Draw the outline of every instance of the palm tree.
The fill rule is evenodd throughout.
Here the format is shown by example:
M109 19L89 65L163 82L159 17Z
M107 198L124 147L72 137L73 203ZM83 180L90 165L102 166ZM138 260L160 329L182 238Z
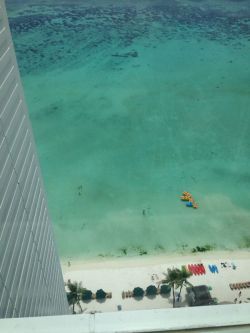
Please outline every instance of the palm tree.
M76 282L70 283L72 282L68 282L67 285L69 292L67 295L68 301L71 306L72 303L73 307L73 314L75 314L75 304L77 304L80 309L81 313L83 312L80 302L82 298L82 296L85 291L85 290L82 286L81 281L80 283Z
M185 266L182 266L180 271L179 274L180 274L179 277L180 291L178 297L178 301L179 301L181 293L183 286L189 286L193 287L193 285L189 282L186 280L193 275L192 274L191 272L187 270Z
M186 280L193 274L186 270L185 265L184 267L183 265L181 270L177 268L169 269L168 269L167 273L165 273L163 274L167 277L160 282L165 283L166 283L170 285L172 289L173 295L173 307L175 307L175 289L181 288L180 289L180 290L178 298L179 299L183 285L192 285Z
M179 280L179 269L175 268L171 269L168 269L166 274L165 272L164 274L166 278L161 281L162 283L166 283L170 285L172 289L173 293L173 307L175 307L175 288L177 288Z

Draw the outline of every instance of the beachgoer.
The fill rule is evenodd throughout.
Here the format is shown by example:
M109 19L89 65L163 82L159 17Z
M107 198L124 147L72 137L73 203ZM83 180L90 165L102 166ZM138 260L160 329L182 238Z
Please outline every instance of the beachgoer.
M242 292L240 291L238 296L241 297Z
M235 298L234 301L235 304L237 302L237 298Z

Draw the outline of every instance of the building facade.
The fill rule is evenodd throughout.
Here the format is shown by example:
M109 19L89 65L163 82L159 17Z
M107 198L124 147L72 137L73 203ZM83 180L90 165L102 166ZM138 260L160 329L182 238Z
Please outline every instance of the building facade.
M7 17L4 1L0 0L0 318L23 317L64 314L68 314L68 306L64 289L63 279L58 255L55 246L53 232L48 212L41 174L38 161L27 109L25 102Z

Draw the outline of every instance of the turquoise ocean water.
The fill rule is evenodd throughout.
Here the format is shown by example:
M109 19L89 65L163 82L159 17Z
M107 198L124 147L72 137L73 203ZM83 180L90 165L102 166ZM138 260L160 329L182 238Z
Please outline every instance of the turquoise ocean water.
M196 0L74 1L28 1L6 0L10 23L28 104L43 175L59 253L62 258L128 255L178 251L208 244L219 249L234 249L250 246L250 30L250 1L216 0ZM178 198L184 190L191 192L199 205L198 211L187 207Z

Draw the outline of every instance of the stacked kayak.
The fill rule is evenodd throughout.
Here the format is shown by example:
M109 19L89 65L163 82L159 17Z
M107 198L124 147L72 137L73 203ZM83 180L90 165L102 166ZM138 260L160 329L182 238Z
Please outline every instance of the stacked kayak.
M206 274L206 272L205 268L203 264L189 264L187 267L190 272L195 275L201 275Z
M191 193L185 191L181 194L183 195L180 197L181 200L186 202L186 206L189 207L193 207L195 209L199 208L198 207L197 201L196 203Z

